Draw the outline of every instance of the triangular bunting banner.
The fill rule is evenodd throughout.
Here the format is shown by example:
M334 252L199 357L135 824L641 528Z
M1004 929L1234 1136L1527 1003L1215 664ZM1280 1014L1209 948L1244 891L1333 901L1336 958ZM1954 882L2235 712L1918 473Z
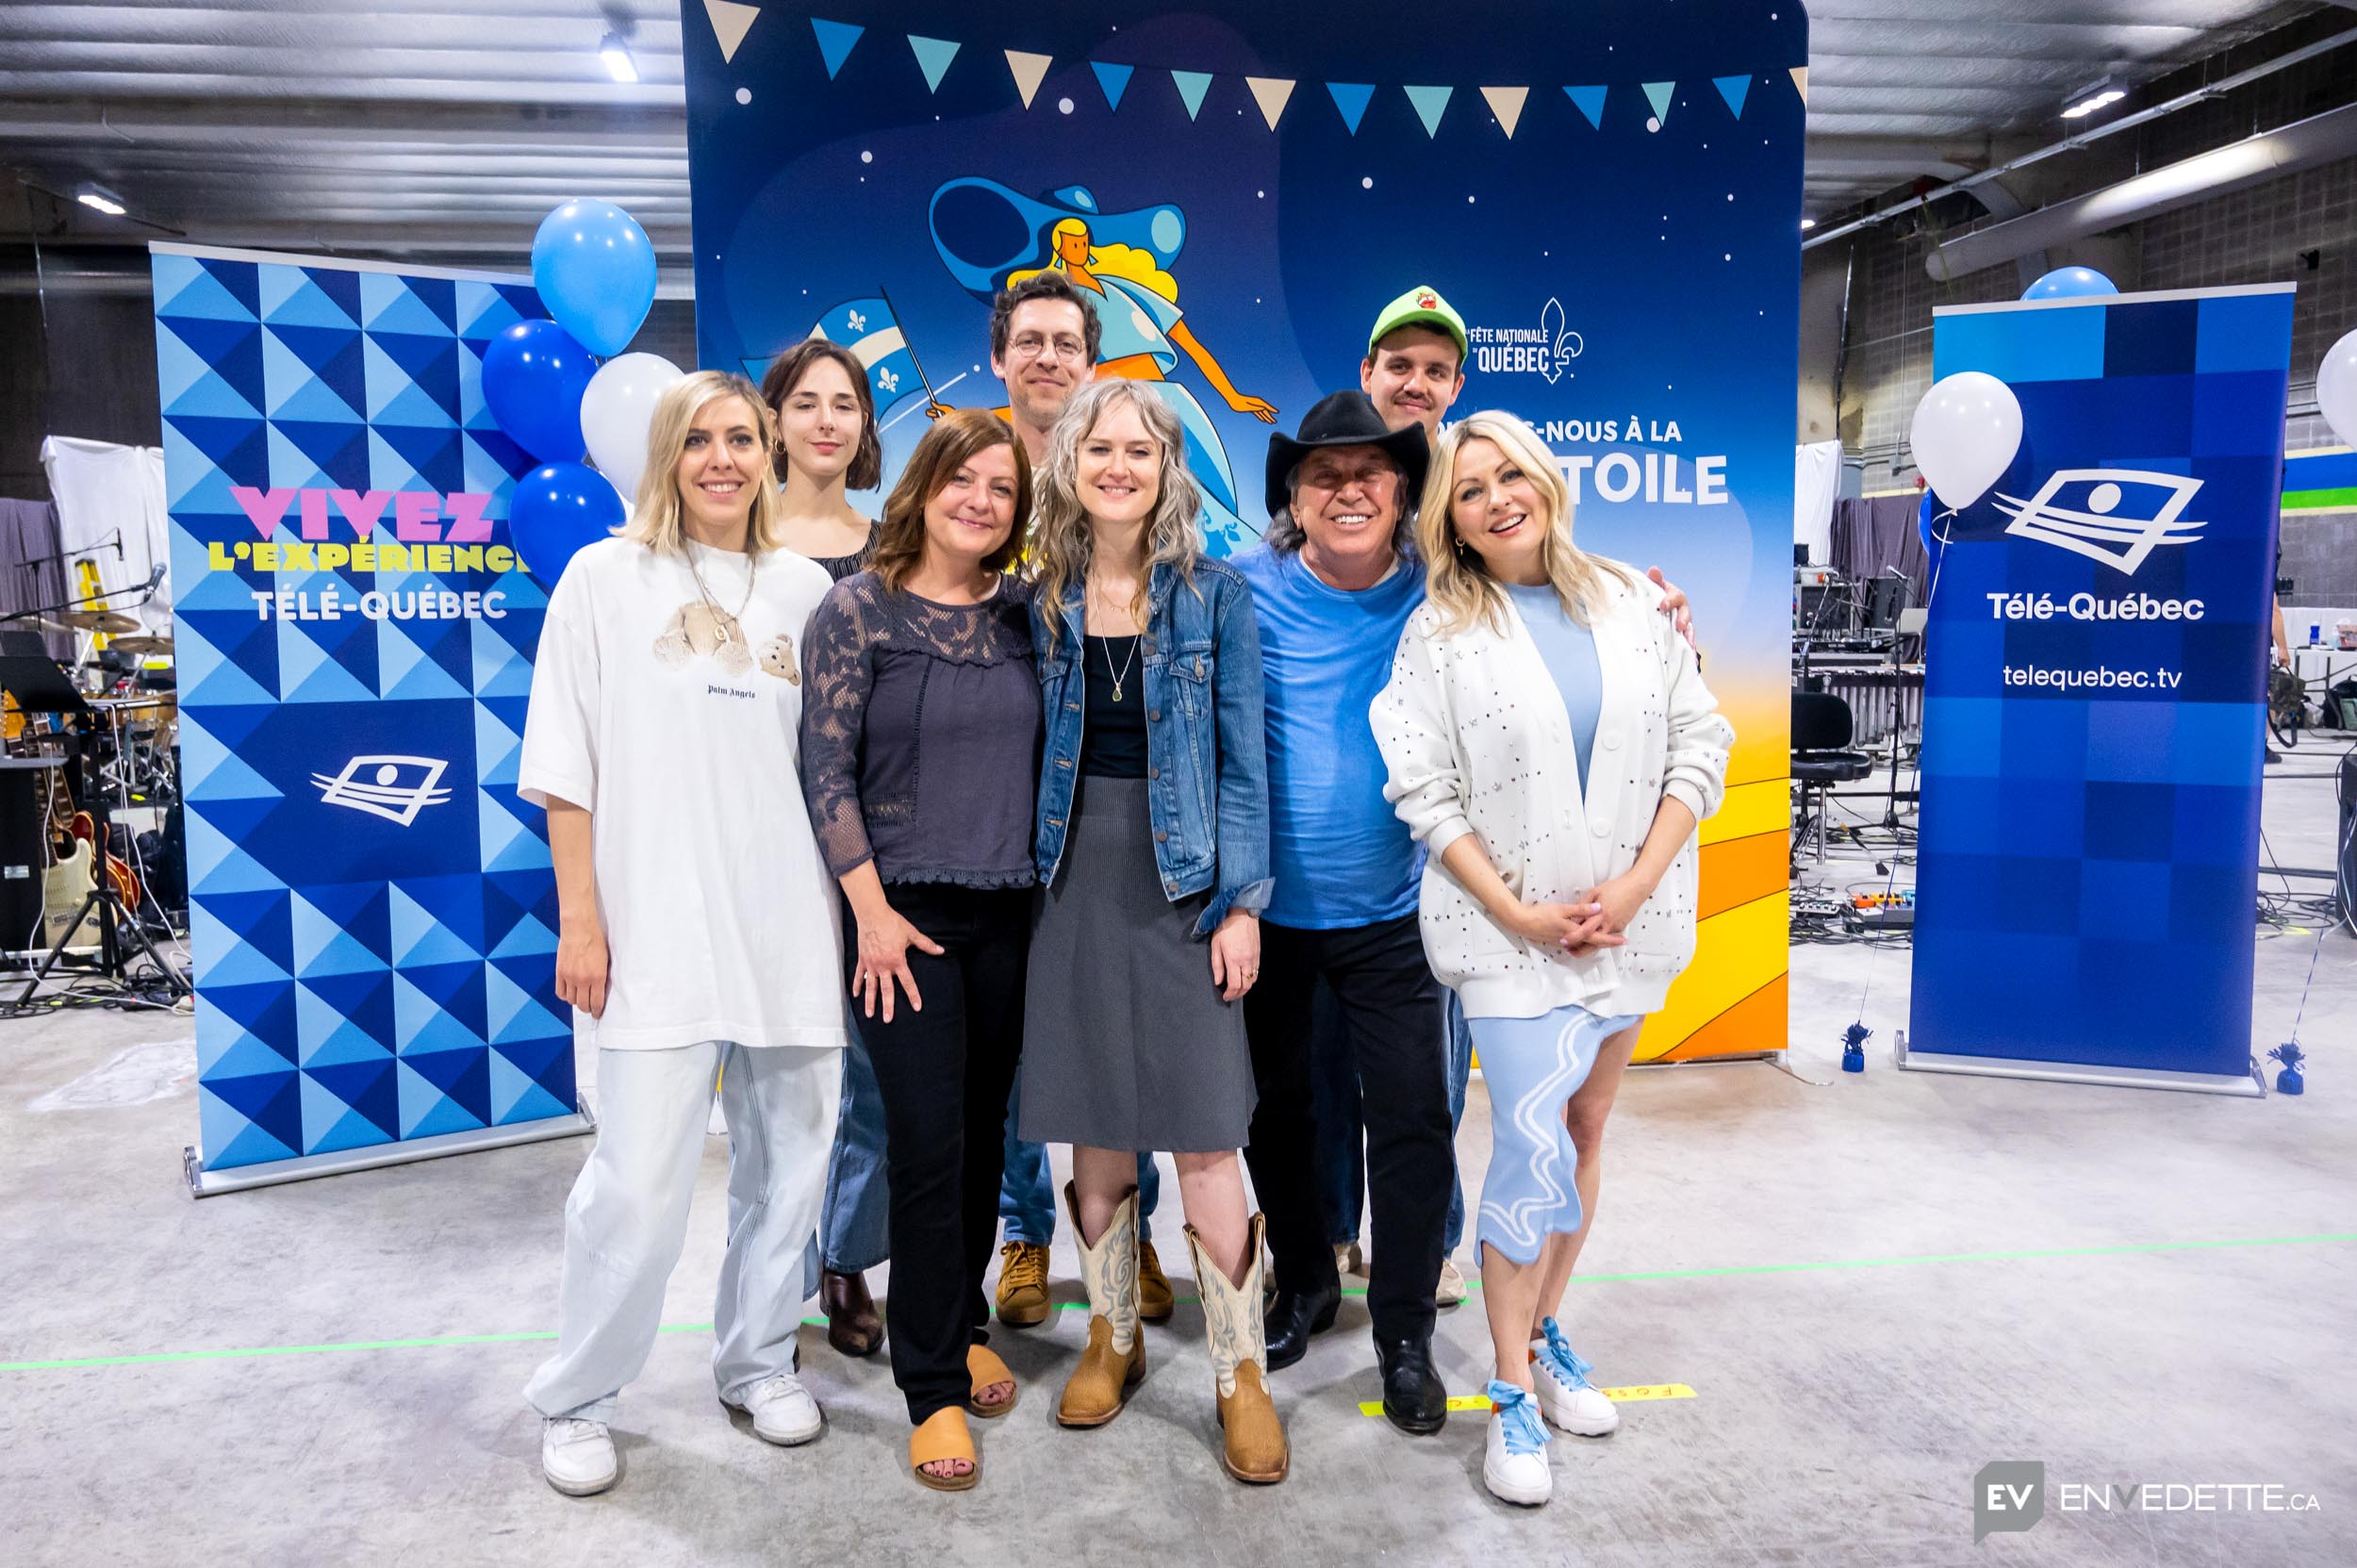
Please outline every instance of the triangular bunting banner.
M1665 124L1675 85L1672 82L1641 83L1641 89L1653 108L1656 121Z
M908 35L908 41L924 74L930 91L936 91L948 69L962 46L959 42Z
M1789 74L1805 107L1807 100L1807 69L1805 65L1789 68Z
M1091 62L1093 71L1106 97L1109 108L1117 111L1122 97L1135 68L1131 65Z
M812 18L811 24L822 52L822 58L831 79L835 77L845 60L865 30L864 26Z
M703 0L707 16L723 55L724 63L733 63L734 55L759 13L758 6L733 0Z
M1507 137L1510 140L1513 136L1530 91L1525 87L1484 87L1480 91L1498 121Z
M1051 56L1010 49L1004 52L1023 104L1027 109L1031 106L1034 96L1051 63Z
M1445 86L1405 86L1404 90L1427 132L1428 138L1436 137L1439 124L1454 90Z
M1326 85L1349 132L1355 136L1376 90L1372 84L1330 83Z
M1211 74L1173 70L1170 74L1192 121L1195 119L1212 79Z
M1295 86L1294 80L1247 76L1245 81L1261 109L1269 128L1274 131Z
M1752 78L1747 74L1713 78L1713 84L1718 90L1733 114L1739 119L1748 92Z

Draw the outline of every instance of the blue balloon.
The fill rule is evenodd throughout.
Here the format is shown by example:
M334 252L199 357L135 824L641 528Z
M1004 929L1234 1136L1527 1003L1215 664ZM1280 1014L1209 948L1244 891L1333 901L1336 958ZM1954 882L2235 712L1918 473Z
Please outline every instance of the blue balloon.
M527 451L547 462L569 463L582 456L586 447L580 421L584 395L598 368L586 349L555 322L536 319L513 323L495 338L483 357L482 385L486 405L503 432Z
M621 353L639 330L656 295L657 262L653 247L643 228L621 207L603 201L574 200L558 206L540 223L531 251L534 286L551 315L592 353L605 358Z
M2069 266L2052 270L2033 283L2020 297L2025 301L2113 295L2119 291L2115 284L2102 273L2083 266Z
M566 462L541 466L518 481L509 506L509 526L512 541L530 573L552 592L569 562L581 548L609 536L625 521L626 507L610 481L581 463Z

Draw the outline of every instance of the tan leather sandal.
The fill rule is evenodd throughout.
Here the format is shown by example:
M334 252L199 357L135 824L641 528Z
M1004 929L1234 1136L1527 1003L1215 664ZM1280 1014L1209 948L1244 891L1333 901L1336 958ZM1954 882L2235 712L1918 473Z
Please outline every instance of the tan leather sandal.
M913 1430L909 1446L909 1463L916 1480L931 1490L955 1493L974 1488L980 1477L979 1459L963 1410L949 1406L935 1412ZM936 1476L923 1469L926 1464L955 1460L966 1461L974 1467L964 1475Z
M1014 1408L1020 1396L1019 1386L1000 1402L986 1404L980 1399L981 1390L997 1383L1015 1384L1014 1375L1004 1361L985 1345L972 1345L967 1351L967 1364L971 1382L966 1410L979 1417L992 1419L1004 1415Z

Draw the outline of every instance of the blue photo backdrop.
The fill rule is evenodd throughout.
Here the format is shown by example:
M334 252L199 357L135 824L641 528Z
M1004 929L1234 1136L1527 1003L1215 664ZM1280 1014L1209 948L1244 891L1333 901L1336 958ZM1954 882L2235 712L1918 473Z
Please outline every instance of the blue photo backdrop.
M1966 1058L2249 1077L2266 674L2292 310L2291 285L1947 309L1937 314L1934 374L1983 371L2009 384L2022 406L2024 436L2014 463L1986 497L1953 520L1935 582L1928 646L1911 1048Z

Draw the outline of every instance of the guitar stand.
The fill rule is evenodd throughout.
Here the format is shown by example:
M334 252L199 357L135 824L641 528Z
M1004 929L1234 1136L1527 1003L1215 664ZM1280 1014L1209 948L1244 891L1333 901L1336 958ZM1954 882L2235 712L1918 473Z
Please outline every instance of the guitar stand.
M86 807L93 821L96 882L14 1002L19 1010L29 1005L54 968L68 961L65 951L94 914L99 924L99 962L93 970L74 966L75 973L94 976L130 995L129 974L134 947L155 965L174 996L193 996L192 984L167 961L115 887L106 858L111 843L111 822L107 793L96 777L99 770L91 765L91 718L86 707L69 737L76 767L85 776Z

